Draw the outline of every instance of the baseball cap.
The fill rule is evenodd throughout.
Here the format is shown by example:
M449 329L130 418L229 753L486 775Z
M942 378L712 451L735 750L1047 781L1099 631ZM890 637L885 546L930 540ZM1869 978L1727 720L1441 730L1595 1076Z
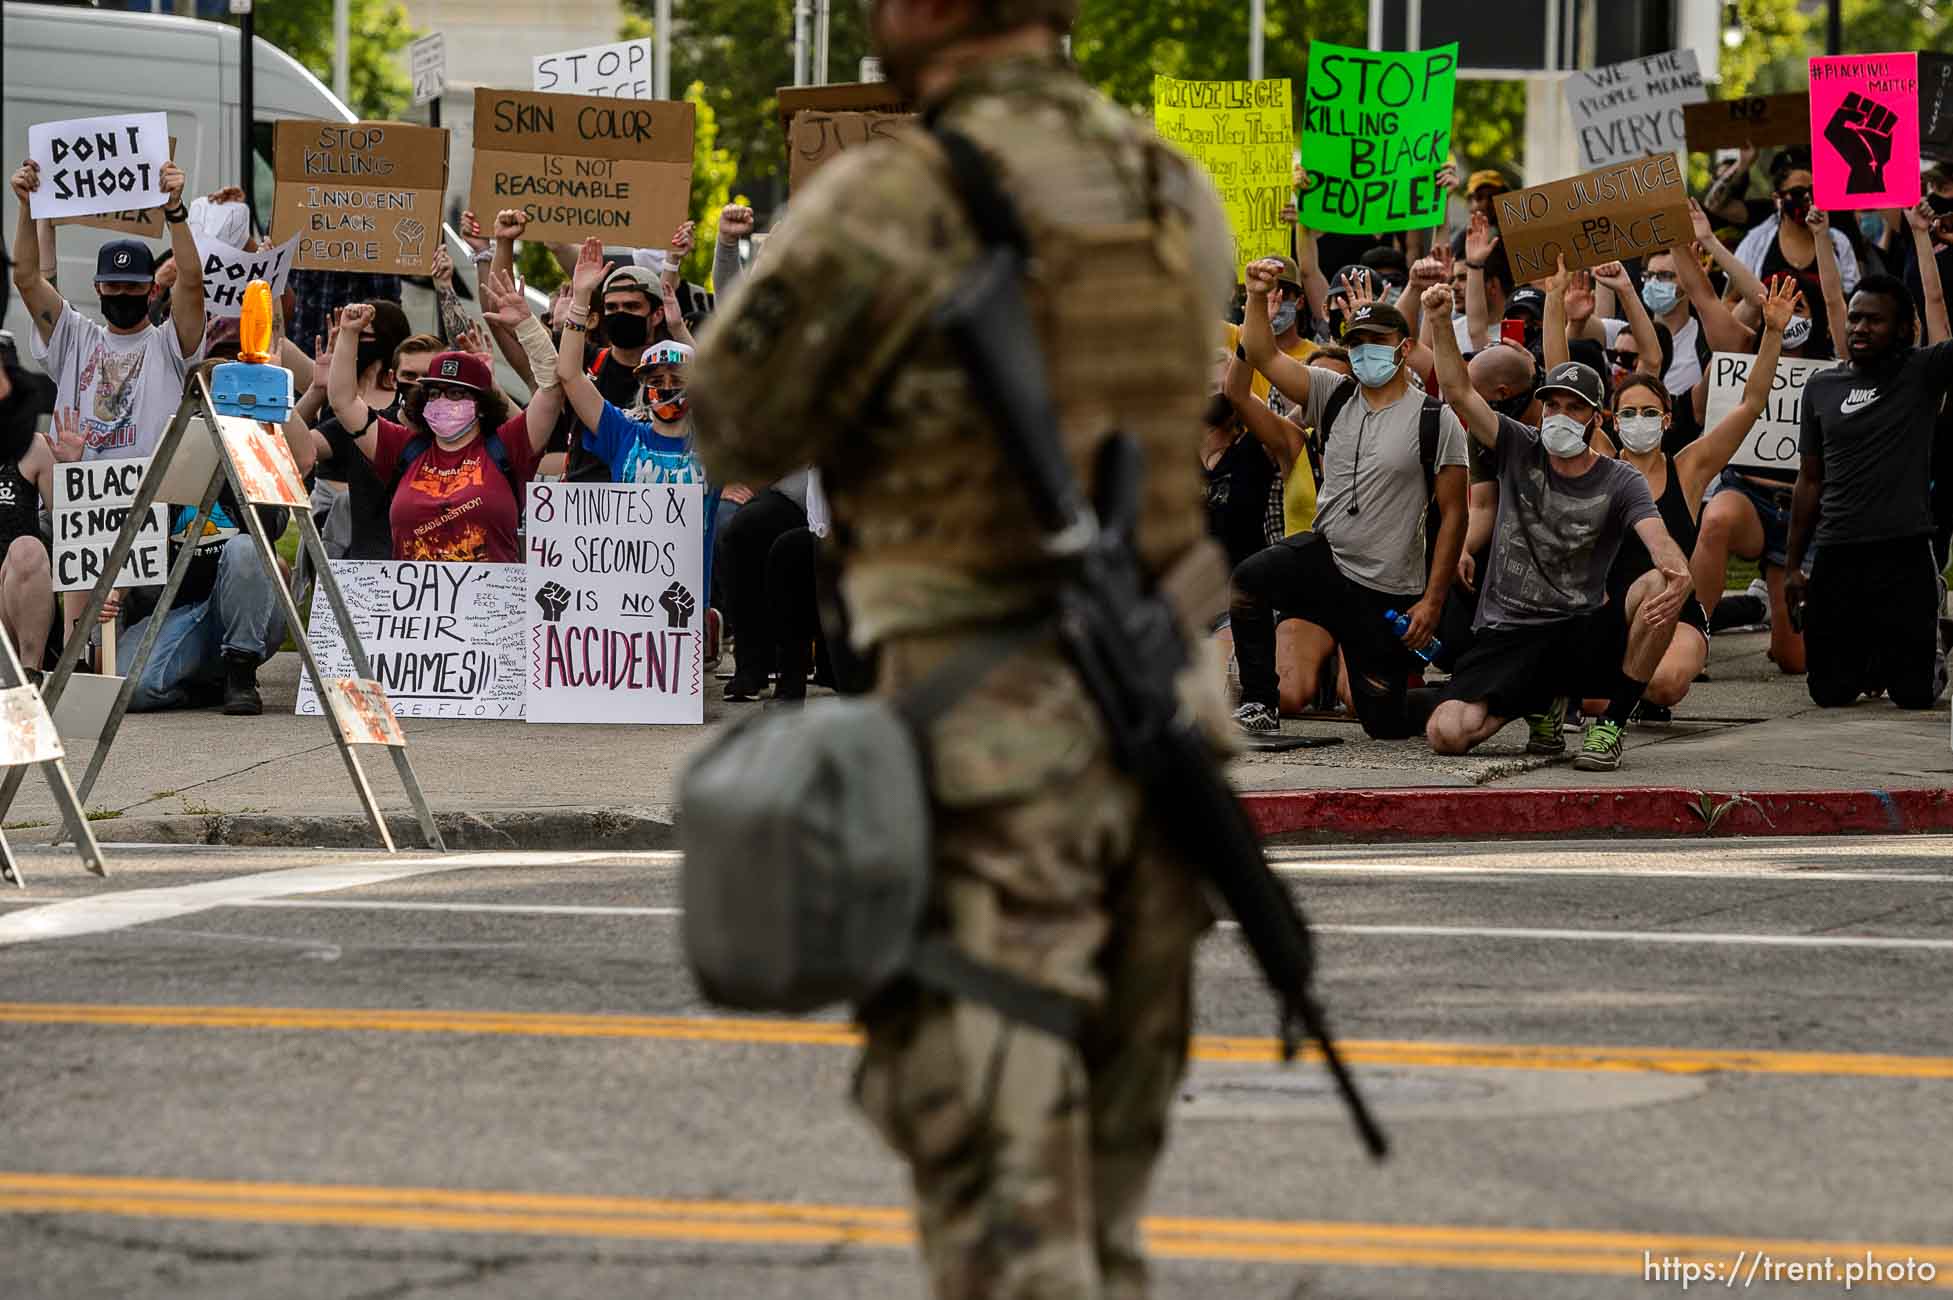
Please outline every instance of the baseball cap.
M1344 331L1346 336L1364 332L1383 332L1396 331L1408 338L1411 333L1408 322L1402 313L1392 304L1381 302L1373 302L1359 307L1346 321Z
M1543 319L1545 296L1542 290L1532 286L1526 286L1516 290L1508 296L1505 309L1508 317L1516 316L1523 313L1530 314L1536 319Z
M1536 392L1542 396L1549 391L1558 390L1572 394L1596 410L1606 404L1605 389L1598 373L1587 365L1569 360L1553 368Z
M1292 258L1285 256L1280 256L1274 259L1282 264L1283 269L1281 274L1278 278L1278 282L1300 292L1301 283L1298 265Z
M1467 195L1473 194L1482 188L1490 187L1502 192L1511 190L1511 186L1503 174L1495 169L1484 169L1470 174L1466 188Z
M155 260L148 247L140 241L127 239L109 241L98 252L95 282L102 283L148 284L154 281Z
M695 353L691 347L672 340L663 340L646 349L637 367L640 371L649 367L660 365L681 366L688 364Z
M632 265L619 267L604 280L601 293L606 294L621 289L641 289L649 295L654 304L662 300L659 275L644 267Z
M493 390L493 377L488 364L477 354L457 351L439 353L432 361L423 379L423 383L444 384L467 388L485 394Z

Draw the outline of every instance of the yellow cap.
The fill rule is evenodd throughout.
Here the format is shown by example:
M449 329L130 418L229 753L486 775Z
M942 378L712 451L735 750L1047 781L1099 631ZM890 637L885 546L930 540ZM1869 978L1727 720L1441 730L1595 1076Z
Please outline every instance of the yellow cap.
M252 364L267 364L271 362L272 326L272 302L270 285L264 280L254 280L248 285L244 296L240 326L240 361Z

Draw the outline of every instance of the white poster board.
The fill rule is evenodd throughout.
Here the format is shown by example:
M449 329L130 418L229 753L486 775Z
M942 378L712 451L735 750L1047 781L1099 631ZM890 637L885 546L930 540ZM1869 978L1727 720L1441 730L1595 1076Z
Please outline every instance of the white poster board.
M28 156L40 166L40 186L32 193L31 214L36 219L87 216L159 207L166 202L160 176L171 155L166 113L152 112L37 123L28 126Z
M1780 471L1795 475L1800 462L1799 437L1802 397L1809 375L1837 364L1833 360L1782 358L1778 363L1772 389L1762 415L1730 461L1731 467ZM1704 418L1704 430L1713 430L1723 417L1738 406L1756 357L1750 354L1714 353L1709 373L1711 382Z
M246 252L212 238L198 237L196 243L201 261L202 282L207 315L220 318L241 318L244 291L253 280L264 280L269 284L274 301L281 298L286 288L300 236L295 234L283 244L253 252Z
M438 32L416 39L409 47L409 59L413 89L412 105L416 107L424 106L445 93L445 43L443 34Z
M332 567L377 682L384 688L396 716L518 720L523 716L528 597L524 566L513 564L333 560ZM326 679L354 678L357 674L328 603L321 594L313 603L308 638ZM308 673L301 676L296 714L316 717L322 710Z
M652 51L650 38L639 39L583 48L533 57L533 91L645 100L652 97Z
M151 460L145 457L58 463L55 467L50 508L54 539L52 556L55 591L92 590L103 571ZM168 576L167 509L159 504L152 507L135 545L114 583L115 587L160 586Z
M607 484L530 484L526 519L529 591L528 721L536 723L701 723L703 719L702 641L707 599L703 587L703 488L699 485Z
M1667 52L1594 69L1569 72L1565 89L1583 170L1591 170L1656 154L1686 149L1683 106L1707 101L1696 52L1692 49Z

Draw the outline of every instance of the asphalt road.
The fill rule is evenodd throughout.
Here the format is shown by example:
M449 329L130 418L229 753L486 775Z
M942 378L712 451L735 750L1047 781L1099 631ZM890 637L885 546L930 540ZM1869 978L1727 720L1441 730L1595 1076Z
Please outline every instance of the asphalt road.
M829 1300L919 1296L899 1168L845 1105L852 1035L840 1021L733 1020L697 1000L678 952L673 855L405 855L121 850L105 882L44 851L27 856L28 889L0 895L0 1273L7 1297L706 1297ZM1323 994L1397 1146L1388 1165L1366 1162L1315 1065L1272 1066L1270 1005L1232 932L1218 931L1200 953L1198 1052L1151 1208L1160 1297L1629 1297L1715 1285L1756 1294L1837 1294L1870 1261L1953 1286L1953 841L1887 840L1301 850L1283 865L1322 929ZM1830 1259L1831 1280L1792 1282L1792 1267Z

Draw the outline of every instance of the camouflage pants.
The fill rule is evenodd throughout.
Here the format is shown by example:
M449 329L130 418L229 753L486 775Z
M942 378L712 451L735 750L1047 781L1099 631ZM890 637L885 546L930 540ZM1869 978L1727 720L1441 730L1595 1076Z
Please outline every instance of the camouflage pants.
M1162 853L1143 816L1139 789L1109 766L1091 705L1055 654L1033 651L1001 667L939 725L936 735L937 920L969 955L1090 1001L1095 1010L1081 1044L1067 1043L1003 1018L985 1006L924 991L906 994L865 1014L868 1044L856 1080L856 1101L911 1168L924 1260L938 1300L1129 1300L1147 1292L1139 1224L1152 1171L1165 1145L1168 1111L1184 1071L1190 1034L1192 952L1212 917L1191 874ZM940 656L941 646L884 649L883 687L914 679Z

